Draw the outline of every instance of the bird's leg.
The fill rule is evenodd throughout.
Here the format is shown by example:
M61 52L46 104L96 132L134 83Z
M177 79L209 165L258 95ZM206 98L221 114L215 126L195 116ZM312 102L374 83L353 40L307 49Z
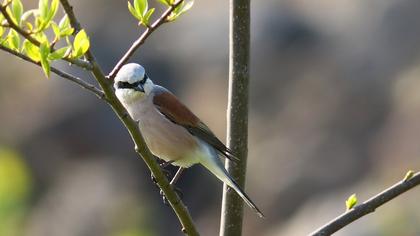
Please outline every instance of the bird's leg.
M178 180L185 169L186 168L180 167L177 171L176 173L170 182L170 184L171 186L181 199L183 198L183 193L181 189L175 186L175 184ZM160 193L162 196L163 201L165 205L169 205L169 203L167 199L162 190L160 190Z
M172 186L176 183L185 169L186 168L180 167L172 179L170 183Z
M181 167L180 167L170 182L170 184L171 186L181 199L182 197L183 199L183 194L181 190L181 189L176 187L175 184L177 182L185 168ZM159 164L166 176L169 180L170 173L169 171L165 169L165 168L174 162L174 160L172 160L170 161L164 162ZM165 205L169 205L169 203L167 199L162 190L160 190L160 194L162 197L163 201ZM152 173L151 176L152 180L158 188L157 181L153 175ZM158 157L154 156L160 160Z
M178 195L182 200L183 196L183 193L181 189L175 186L175 184L178 180L185 169L184 167L180 167L171 181L170 184L174 189Z

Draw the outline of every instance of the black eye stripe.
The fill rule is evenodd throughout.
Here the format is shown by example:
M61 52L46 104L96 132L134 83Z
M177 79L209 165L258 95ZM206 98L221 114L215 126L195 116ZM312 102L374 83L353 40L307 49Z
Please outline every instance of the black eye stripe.
M139 82L143 85L144 85L146 81L149 77L148 78L147 74L144 74L144 76L142 80Z
M125 82L121 81L117 82L117 87L120 88L130 88L132 89L138 87L140 85L144 85L146 81L149 77L145 74L142 80L136 82L132 84L128 82Z
M138 86L140 83L141 85L141 81L136 82L132 84L128 83L130 82L124 82L121 81L117 82L117 87L120 88L134 88Z

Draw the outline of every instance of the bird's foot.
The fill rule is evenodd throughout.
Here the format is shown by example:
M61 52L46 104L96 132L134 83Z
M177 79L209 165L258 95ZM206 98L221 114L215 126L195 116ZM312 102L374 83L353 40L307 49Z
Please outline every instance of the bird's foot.
M165 169L166 167L170 165L173 161L171 161L167 162L159 163L159 167L160 166L162 171L165 175L167 179L169 179L171 175L171 172L170 171ZM157 181L154 175L153 174L152 172L151 174L151 178L154 183L158 188L159 186L157 185Z
M175 191L179 198L183 199L183 193L181 189L175 186L175 184L181 175L181 174L184 170L184 168L180 167L173 178L170 183L171 188ZM159 164L167 179L169 179L171 172L165 169L168 166L174 162L175 161L167 161L169 162L164 162ZM163 191L160 188L160 195L162 196L163 202L165 205L169 205L169 202ZM152 172L151 176L152 180L155 184L155 186L159 188L157 181Z
M167 179L169 179L171 175L171 172L170 171L163 168L161 169L164 174L165 175ZM156 187L160 188L159 187L159 185L158 187L157 181L154 175L153 174L152 172L151 174L151 178Z
M184 195L181 189L172 184L170 185L182 201ZM168 206L170 205L168 200L163 191L161 190L160 189L160 194L162 197L163 203Z
M168 162L163 161L163 162L159 164L162 169L166 169L165 168L175 162L173 161L166 161Z

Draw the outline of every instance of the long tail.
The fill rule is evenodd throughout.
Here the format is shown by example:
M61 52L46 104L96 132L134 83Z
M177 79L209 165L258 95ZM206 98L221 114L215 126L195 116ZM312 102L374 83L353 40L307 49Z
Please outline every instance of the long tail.
M226 170L223 165L223 164L216 154L210 156L212 157L207 156L206 158L202 158L200 162L201 164L217 177L223 182L225 183L236 191L239 196L243 199L248 206L254 210L259 217L264 218L263 214L248 196L231 177Z

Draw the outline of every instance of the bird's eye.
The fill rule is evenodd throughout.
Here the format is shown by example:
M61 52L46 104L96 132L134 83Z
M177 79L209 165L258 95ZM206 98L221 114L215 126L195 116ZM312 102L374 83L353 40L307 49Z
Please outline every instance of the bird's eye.
M118 82L117 83L117 87L120 88L127 88L128 87L127 84L129 83L120 81Z
M117 82L117 87L120 88L133 88L138 86L139 84L139 82L138 82L131 84L128 82L124 82L121 81Z

